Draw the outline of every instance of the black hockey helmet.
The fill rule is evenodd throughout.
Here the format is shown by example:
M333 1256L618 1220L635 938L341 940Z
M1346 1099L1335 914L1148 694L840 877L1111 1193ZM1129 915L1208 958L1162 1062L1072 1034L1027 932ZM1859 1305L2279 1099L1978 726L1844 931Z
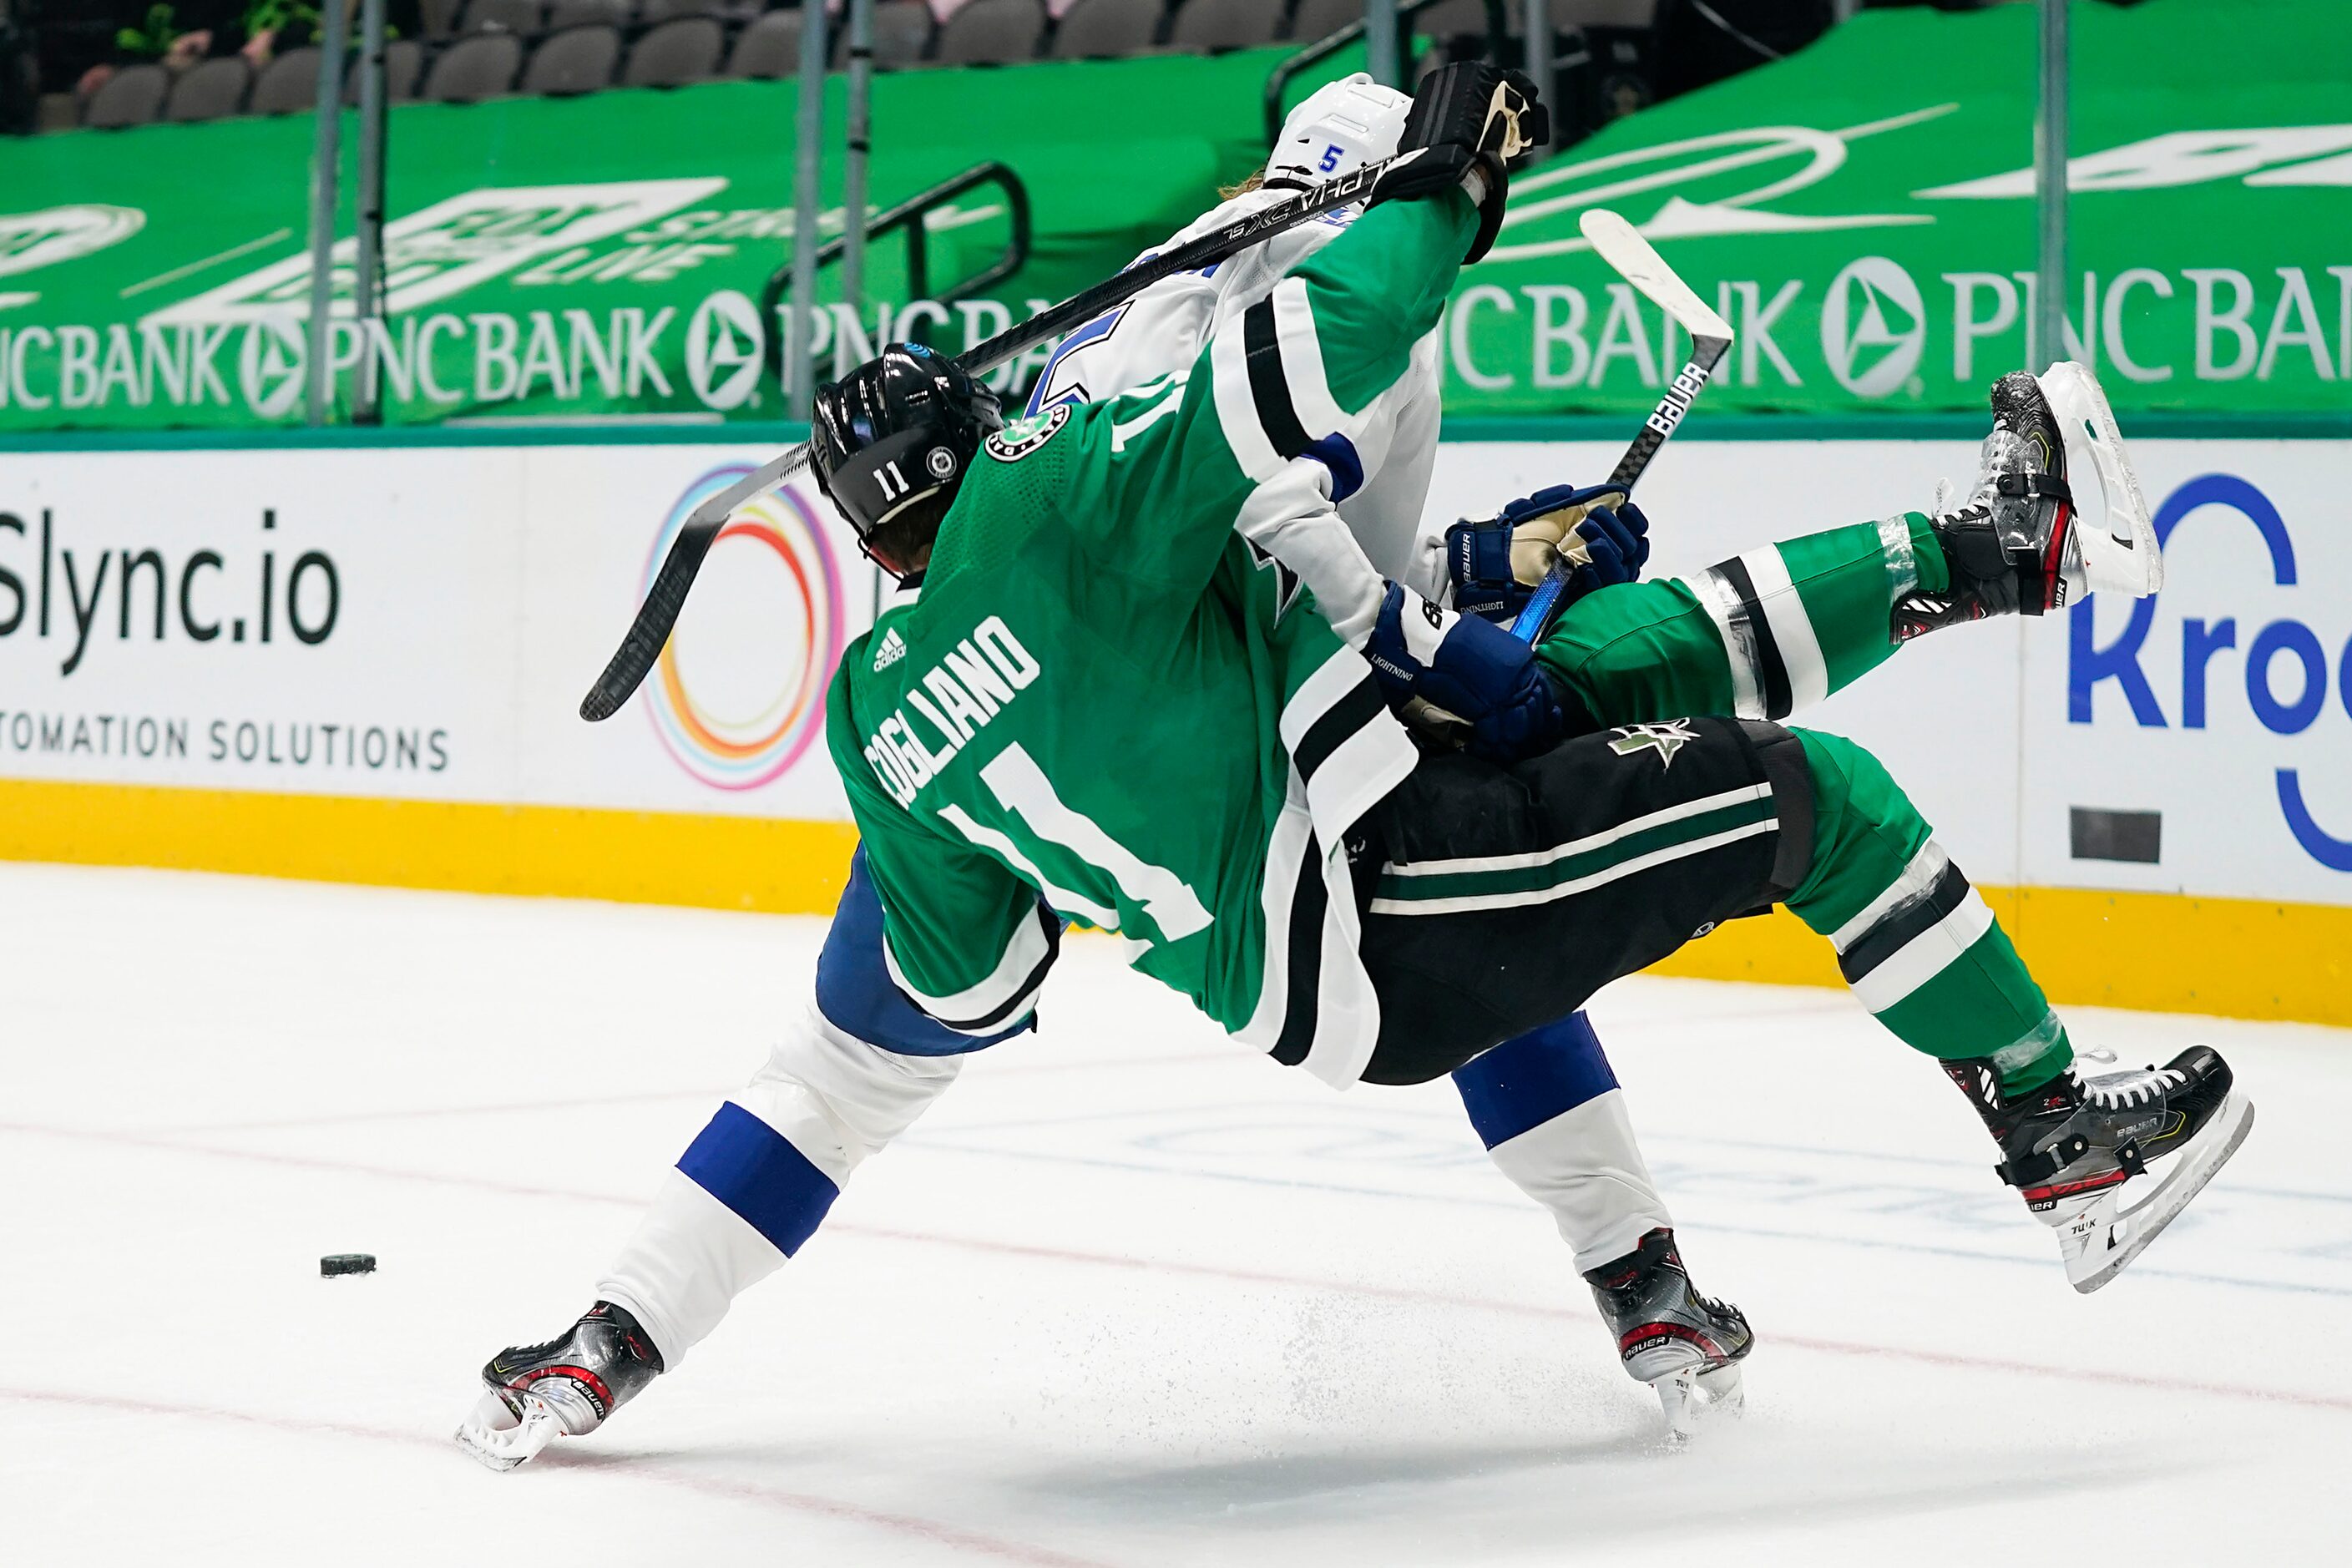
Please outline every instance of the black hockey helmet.
M812 422L812 466L819 486L868 547L877 531L901 521L938 523L984 438L1003 424L997 395L972 379L954 360L919 343L887 344L879 357L816 390Z

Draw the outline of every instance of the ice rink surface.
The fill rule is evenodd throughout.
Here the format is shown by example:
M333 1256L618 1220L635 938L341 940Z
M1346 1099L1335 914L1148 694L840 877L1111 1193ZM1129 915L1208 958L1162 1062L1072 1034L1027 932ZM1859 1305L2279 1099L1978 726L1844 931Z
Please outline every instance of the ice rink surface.
M1990 1145L1949 1086L1837 992L1625 982L1594 1005L1700 1286L1742 1303L1759 1330L1745 1421L1669 1452L1652 1396L1626 1379L1549 1221L1489 1167L1449 1085L1337 1094L1232 1047L1177 998L1121 968L1108 942L1073 941L1047 993L1043 1031L983 1057L908 1139L861 1170L815 1240L607 1430L504 1477L472 1466L446 1440L490 1352L566 1325L660 1174L801 1001L820 921L298 885L160 873L0 866L5 984L0 1050L0 1552L10 1563L1083 1564L1555 1564L1664 1552L1721 1564L2340 1562L2339 1492L2352 1452L2352 1034L2070 1009L2075 1035L2137 1064L2203 1037L2224 1046L2261 1110L2249 1146L2138 1265L2094 1298L2068 1289L2049 1237L1990 1175ZM320 1254L369 1250L375 1277L322 1281Z

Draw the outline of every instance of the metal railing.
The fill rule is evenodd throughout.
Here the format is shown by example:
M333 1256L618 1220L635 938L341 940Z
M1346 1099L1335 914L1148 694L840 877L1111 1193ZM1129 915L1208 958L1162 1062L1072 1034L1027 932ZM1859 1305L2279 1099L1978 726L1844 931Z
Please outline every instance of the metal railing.
M863 228L864 243L870 243L896 231L906 235L906 298L949 305L982 293L1018 271L1028 260L1032 248L1033 223L1029 195L1016 172L1004 163L991 161L977 164L875 216ZM936 293L931 292L928 216L961 195L991 184L1003 193L1011 229L1005 247L989 264ZM773 321L793 279L789 262L772 273L763 289L761 303L762 321ZM839 263L849 248L848 234L825 240L815 250L814 264L818 269ZM783 333L772 336L766 353L770 372L781 375L782 370Z

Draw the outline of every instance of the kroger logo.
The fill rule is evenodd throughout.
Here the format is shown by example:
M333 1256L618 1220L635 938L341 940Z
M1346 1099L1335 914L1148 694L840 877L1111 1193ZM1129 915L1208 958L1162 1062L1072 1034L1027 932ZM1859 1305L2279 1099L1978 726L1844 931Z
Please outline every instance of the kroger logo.
M715 788L749 791L789 771L823 731L824 692L845 644L840 567L816 513L795 489L765 493L738 510L715 541L692 607L664 650L650 681L647 710L664 750L688 773ZM641 593L649 590L660 563L684 522L703 500L751 470L731 464L702 475L675 502L647 559Z
M2175 674L2158 659L2144 661L2143 649L2156 624L2159 597L2137 602L2122 631L2106 646L2098 646L2089 599L2071 611L2068 696L2070 723L2091 724L2095 688L2115 681L2139 727L2204 730L2217 701L2227 701L2229 655L2239 666L2246 704L2255 721L2275 736L2297 736L2322 722L2332 699L2352 721L2352 639L2336 646L2332 673L2329 643L2346 635L2341 624L2325 633L2294 617L2280 617L2243 633L2236 616L2182 619L2176 700L2168 705L2159 699L2158 680L2169 688ZM2290 531L2277 508L2259 488L2240 476L2214 473L2190 479L2168 496L2153 519L2160 545L2194 512L2208 512L2200 527L2248 526L2266 549L2272 584L2287 588L2298 585L2297 560ZM2297 844L2316 861L2333 870L2352 872L2352 838L2339 837L2320 825L2308 805L2298 768L2275 769L2277 807ZM2345 604L2338 598L2320 602L2340 613Z

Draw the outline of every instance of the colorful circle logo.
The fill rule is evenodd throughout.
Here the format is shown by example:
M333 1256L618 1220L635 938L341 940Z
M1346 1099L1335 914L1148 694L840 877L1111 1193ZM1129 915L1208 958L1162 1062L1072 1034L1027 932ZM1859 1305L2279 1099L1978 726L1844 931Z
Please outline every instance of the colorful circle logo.
M767 492L740 509L717 537L702 574L707 592L713 578L749 584L762 596L755 613L698 596L659 658L646 707L664 748L687 773L717 789L749 790L773 781L796 763L822 731L824 690L845 646L840 566L817 513L796 489ZM641 602L673 540L699 503L751 470L747 464L715 468L695 481L675 503L646 559ZM687 668L701 649L719 661L701 666L702 699L690 689ZM727 686L721 696L713 672L723 670Z

